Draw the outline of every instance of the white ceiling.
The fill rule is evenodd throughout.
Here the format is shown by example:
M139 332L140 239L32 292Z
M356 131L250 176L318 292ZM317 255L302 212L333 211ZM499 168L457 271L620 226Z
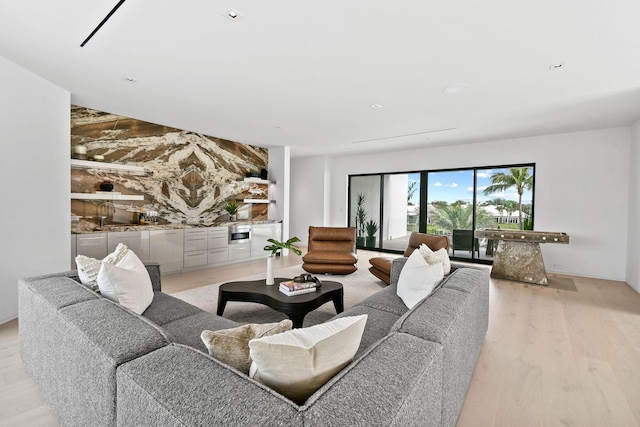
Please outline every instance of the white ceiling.
M118 0L0 0L0 54L70 92L74 104L258 146L289 145L296 156L376 152L629 125L640 117L640 2L636 0L438 1L412 0L402 1L208 0L128 0L82 49L81 43ZM451 96L443 92L445 86L467 84L467 90ZM224 15L231 7L243 16L233 21ZM565 63L561 69L550 70L550 64Z

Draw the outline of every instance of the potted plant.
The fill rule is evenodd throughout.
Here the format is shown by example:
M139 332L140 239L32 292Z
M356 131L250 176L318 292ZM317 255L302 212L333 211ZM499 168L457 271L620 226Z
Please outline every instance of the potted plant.
M267 266L266 285L274 285L273 268L273 260L279 251L283 249L291 250L293 252L297 255L301 255L301 250L293 245L295 243L300 241L299 238L294 236L285 242L281 242L271 238L266 240L272 244L264 246L263 250L271 252L267 259Z
M230 221L234 222L235 220L236 222L236 215L239 209L239 206L236 200L228 200L223 207L223 208L230 216Z
M361 247L365 246L365 238L364 236L367 213L364 208L364 204L366 200L366 194L361 192L357 194L356 210L355 215L355 223L357 235L356 240L356 244Z
M376 245L376 233L378 232L379 228L378 223L372 220L370 220L365 223L366 233L367 233L366 242L366 246L369 247L375 247Z

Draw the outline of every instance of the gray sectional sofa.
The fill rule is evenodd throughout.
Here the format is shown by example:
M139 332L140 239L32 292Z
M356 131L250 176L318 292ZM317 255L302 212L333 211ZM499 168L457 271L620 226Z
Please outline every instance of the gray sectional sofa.
M200 338L200 332L239 326L234 322L204 311L162 292L158 264L147 264L155 292L153 303L141 316L105 299L79 283L75 271L26 279L19 281L19 312L20 352L25 365L61 425L82 426L455 426L487 329L488 315L489 276L485 269L459 268L446 278L433 294L408 311L396 293L396 283L405 258L394 261L391 285L339 315L369 314L367 324L358 353L351 363L300 406L209 356Z

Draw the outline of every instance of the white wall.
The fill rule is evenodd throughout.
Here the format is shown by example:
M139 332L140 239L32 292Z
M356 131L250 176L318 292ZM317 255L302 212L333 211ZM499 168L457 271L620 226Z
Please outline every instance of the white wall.
M54 272L68 270L70 263L70 171L69 163L70 119L70 94L0 56L0 74L3 78L0 82L0 134L3 154L0 158L0 197L2 204L0 211L0 222L3 226L3 238L0 247L0 323L17 317L17 283L20 278Z
M290 217L290 232L292 237L297 236L302 241L302 245L306 246L308 241L308 226L328 226L329 202L328 195L325 191L325 187L328 176L325 157L313 157L311 158L291 158L291 176L298 178L292 179L290 187L292 204L291 210L298 213Z
M328 190L332 203L328 225L346 226L346 198L347 176L352 174L444 169L448 168L492 166L519 163L536 163L535 230L568 232L571 241L569 245L542 245L547 270L585 276L625 280L627 257L627 227L629 211L630 127L507 140L388 153L334 158L331 162L332 181ZM297 217L304 214L296 203L292 208L291 217ZM292 174L292 180L305 180L304 176Z
M290 147L277 147L269 149L268 168L269 166L268 179L277 183L269 185L269 198L276 202L269 205L268 216L269 220L275 220L282 221L282 240L285 241L289 238L290 234L289 222L290 218L290 179L291 174L290 159Z
M400 237L407 234L407 201L409 180L407 174L398 174L396 175L390 175L385 178L385 187L384 191L385 199L384 213L385 223L383 227L383 231L382 238L386 240Z
M629 209L629 220L627 234L629 236L627 247L627 263L626 280L629 285L633 287L636 291L640 292L640 242L638 238L640 237L640 171L637 166L640 165L640 119L631 127L631 137L630 164L633 166L630 168Z

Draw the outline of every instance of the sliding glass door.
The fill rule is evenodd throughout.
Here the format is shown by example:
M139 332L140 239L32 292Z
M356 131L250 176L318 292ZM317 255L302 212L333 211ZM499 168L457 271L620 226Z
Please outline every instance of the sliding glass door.
M449 236L451 249L450 253L451 257L466 258L472 258L474 252L478 249L473 235L474 229L474 172L471 168L466 170L428 172L427 205L428 203L427 232L433 234Z
M452 258L490 262L493 258L496 242L475 238L474 231L483 228L512 228L533 229L533 188L535 164L484 167L447 170L358 175L349 177L349 225L357 228L358 247L398 253L406 249L410 233L415 231L449 237L451 249L449 253Z

